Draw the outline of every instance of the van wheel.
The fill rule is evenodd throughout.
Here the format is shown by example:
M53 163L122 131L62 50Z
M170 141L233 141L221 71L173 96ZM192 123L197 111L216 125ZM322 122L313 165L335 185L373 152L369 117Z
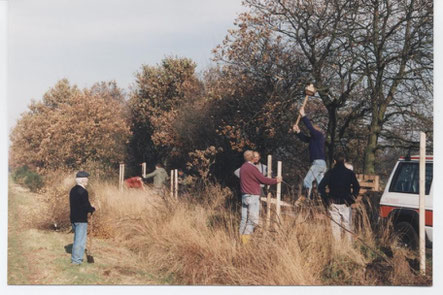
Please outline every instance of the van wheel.
M418 246L419 240L418 236L415 230L411 224L407 222L400 222L394 226L396 235L396 239L399 245L414 250L416 250Z

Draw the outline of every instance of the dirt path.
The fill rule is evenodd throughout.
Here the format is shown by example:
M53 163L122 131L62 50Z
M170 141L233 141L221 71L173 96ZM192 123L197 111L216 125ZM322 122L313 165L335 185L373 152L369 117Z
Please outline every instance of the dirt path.
M133 285L152 285L165 284L165 282L151 274L138 263L138 257L125 248L117 247L109 240L94 239L93 254L95 263L91 264L85 263L79 266L71 266L69 249L72 245L73 233L38 230L33 226L33 222L45 207L37 195L26 190L10 181L9 186L8 211L8 285L39 285L56 284L69 285L73 284L88 285L111 285L115 284L122 285L128 284Z

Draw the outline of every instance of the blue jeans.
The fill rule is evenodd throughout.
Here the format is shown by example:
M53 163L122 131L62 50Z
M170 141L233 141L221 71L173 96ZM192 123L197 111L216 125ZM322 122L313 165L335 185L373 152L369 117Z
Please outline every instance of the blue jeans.
M77 223L72 223L72 228L74 232L74 240L72 249L72 253L71 262L77 264L79 264L83 262L83 258L86 245L87 233L87 229L88 223L83 222L79 222Z
M321 182L327 169L325 160L323 160L317 159L319 160L314 160L307 174L304 179L304 187L308 189L312 189L312 183L315 179L317 181L317 185Z
M259 201L260 196L258 195L242 194L242 205L241 214L240 231L239 229L241 235L245 235L252 234L256 225L258 225L259 219L260 199Z

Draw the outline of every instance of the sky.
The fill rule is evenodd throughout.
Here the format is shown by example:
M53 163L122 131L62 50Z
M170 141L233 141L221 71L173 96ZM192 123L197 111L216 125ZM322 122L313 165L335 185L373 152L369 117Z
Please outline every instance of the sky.
M130 84L134 82L134 75L144 64L157 65L167 56L189 57L197 63L197 72L206 69L211 63L211 50L221 43L230 28L234 28L233 22L240 12L244 11L240 0L164 0L160 1L147 0L9 0L8 5L8 86L7 100L8 116L7 122L9 130L14 126L22 113L27 110L31 99L40 100L45 92L59 80L65 78L82 88L91 86L94 82L115 80L120 87L127 90Z

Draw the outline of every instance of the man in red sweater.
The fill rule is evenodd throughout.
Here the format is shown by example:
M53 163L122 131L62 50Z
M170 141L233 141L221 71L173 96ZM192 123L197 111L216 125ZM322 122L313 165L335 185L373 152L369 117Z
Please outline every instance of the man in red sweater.
M253 162L254 154L252 150L246 150L244 154L245 163L240 167L240 184L242 196L242 202L240 230L241 239L244 244L248 242L253 231L259 220L260 196L261 191L260 184L273 185L282 182L282 177L272 178L268 178L262 175Z

